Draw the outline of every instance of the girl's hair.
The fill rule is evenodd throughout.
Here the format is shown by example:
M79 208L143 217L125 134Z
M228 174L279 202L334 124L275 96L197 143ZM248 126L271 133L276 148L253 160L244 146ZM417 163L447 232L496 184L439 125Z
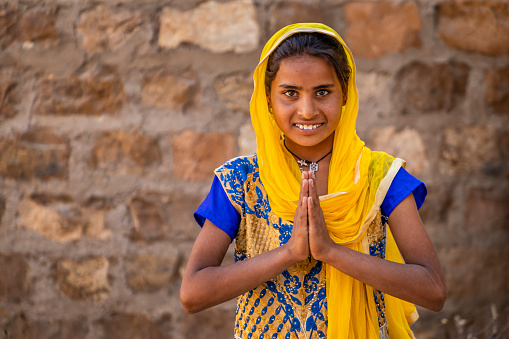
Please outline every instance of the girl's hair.
M308 33L304 32L292 35L281 43L269 57L265 77L265 85L267 89L267 95L270 91L272 82L276 76L282 60L289 57L307 55L324 58L332 64L335 70L338 79L341 85L343 93L347 93L349 77L352 71L348 63L346 54L341 44L335 38L325 34L317 33Z

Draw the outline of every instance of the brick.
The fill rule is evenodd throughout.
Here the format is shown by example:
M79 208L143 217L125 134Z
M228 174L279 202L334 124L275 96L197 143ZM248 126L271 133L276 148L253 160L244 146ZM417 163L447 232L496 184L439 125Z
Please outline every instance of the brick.
M151 137L142 134L138 131L133 132L121 131L111 131L103 133L96 138L91 153L89 164L92 168L120 170L128 170L137 167L145 167L160 164L161 160L161 155L159 146L157 141Z
M0 47L5 48L11 43L15 40L17 33L17 23L19 22L21 15L17 7L12 6L12 4L8 2L3 2L0 6Z
M420 34L422 25L419 11L414 1L399 2L383 1L376 2L348 2L343 7L345 20L347 24L347 28L344 37L350 49L352 50L354 57L371 58L378 58L390 53L400 53L413 48L418 48L422 45Z
M502 1L455 1L442 3L437 6L438 28L437 26L438 35L443 42L454 49L484 54L490 56L497 56L509 54L509 3Z
M23 313L15 315L6 325L4 329L7 338L39 339L44 338L63 338L86 339L88 331L88 328L86 319L79 319L65 320L51 319L50 321L36 320L28 317Z
M457 173L469 173L483 171L496 163L503 161L499 147L497 144L497 130L489 126L476 125L473 126L446 127L443 132L443 140L441 148L441 157L445 160L449 167Z
M145 104L151 105L159 108L178 109L186 108L194 99L197 86L196 78L194 73L190 72L183 74L177 75L160 72L159 73L147 75L144 79L143 84L142 99Z
M371 133L370 143L368 145L372 150L383 151L396 157L402 158L407 161L406 169L414 175L418 175L424 172L429 167L429 163L427 159L425 145L419 132L414 129L408 128L398 131L395 126L376 127Z
M37 89L38 97L34 109L37 114L46 115L70 115L74 114L89 115L114 114L122 107L125 101L125 96L123 83L120 75L116 68L109 66L104 66L94 69L88 70L80 74L75 74L69 77L54 78L51 74L37 82Z
M288 25L300 22L325 22L323 7L308 5L301 2L282 1L271 5L269 18L270 22L270 27L271 33L275 33L280 29Z
M135 339L162 339L171 338L170 333L163 333L161 326L162 326L159 322L155 322L140 314L114 313L105 318L102 319L97 322L103 329L103 334L102 339L122 339L126 338Z
M0 280L0 302L16 302L18 303L30 296L32 292L30 279L29 278L29 274L30 268L27 261L23 256L16 254L0 254L0 272L2 272L2 277Z
M170 284L175 277L179 260L178 251L171 251L163 256L151 255L142 255L132 258L128 258L126 271L128 284L131 289L138 292L151 292L159 290Z
M253 155L256 151L256 136L253 128L251 123L247 123L242 125L239 132L238 142L239 148L239 154L244 155Z
M468 188L465 209L466 229L473 232L478 232L479 234L502 233L498 237L499 245L505 245L509 239L509 235L505 235L506 240L502 235L507 233L508 227L507 221L509 218L509 211L507 207L509 206L509 191L501 186L500 187L480 188L474 187Z
M80 16L77 28L77 32L82 39L82 45L88 53L94 53L117 49L124 45L128 39L138 31L143 22L142 18L138 12L125 9L121 7L110 8L103 5L99 5L92 9L84 12Z
M224 102L227 108L235 111L239 111L249 113L249 104L254 87L252 76L248 74L240 73L236 73L225 76L222 76L215 80L214 84L214 88L220 100Z
M58 34L56 28L56 23L58 11L58 6L54 5L47 5L47 6L31 8L23 14L19 24L19 37L24 41L54 41L58 40Z
M213 175L212 171L226 161L234 156L235 140L235 135L232 133L219 133L201 134L186 129L183 133L173 136L173 150L174 158L173 175L177 178L188 180L202 180L211 179Z
M181 193L177 194L163 194L155 192L140 192L130 198L129 203L130 209L134 222L134 235L135 239L151 242L171 239L172 240L177 240L195 239L199 228L194 220L193 213L201 201L201 197Z
M16 79L17 74L16 74L15 70L7 68L0 68L0 121L14 117L18 113L17 106L20 101L20 96Z
M56 263L56 279L59 285L60 290L62 294L72 299L100 301L108 297L111 287L108 278L109 263L107 259L102 257L98 257L79 261L69 260L61 260Z
M484 77L484 81L486 85L485 99L488 104L498 113L508 115L509 113L509 67L507 68L493 68L486 71Z
M60 179L65 179L68 173L69 147L68 141L56 135L50 131L42 129L37 129L25 133L17 137L13 140L0 139L0 173L3 177L23 180L36 179L47 180L51 178Z
M250 0L240 0L238 1L230 1L225 3L212 1L207 1L192 9L184 12L172 7L166 7L162 10L158 42L159 46L165 48L175 48L184 43L191 43L215 53L222 53L232 51L236 53L245 53L255 50L259 44L260 29L257 22L255 4ZM225 24L224 18L228 18L228 24Z
M466 86L470 72L470 67L466 64L454 62L445 63L427 64L420 62L413 62L400 69L396 75L396 84L393 93L393 102L396 108L404 114L409 113L434 112L443 110L450 111L454 109L458 103L465 99Z

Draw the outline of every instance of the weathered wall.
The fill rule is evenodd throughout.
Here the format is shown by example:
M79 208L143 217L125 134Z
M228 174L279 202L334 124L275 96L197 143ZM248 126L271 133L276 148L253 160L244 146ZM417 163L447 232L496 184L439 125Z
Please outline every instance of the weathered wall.
M361 100L357 131L371 148L383 150L408 160L408 170L428 184L429 194L421 215L438 251L449 285L449 296L444 310L436 314L423 310L415 329L420 338L444 338L454 333L454 315L466 319L467 332L490 321L492 303L501 315L499 329L509 322L509 188L509 1L299 1L241 0L216 2L192 0L78 0L0 1L0 337L17 338L229 338L232 334L234 303L225 304L191 317L183 312L178 296L181 275L198 229L191 215L208 190L214 168L229 158L254 151L254 140L249 120L248 103L252 88L251 75L265 41L281 26L298 21L321 21L337 29L351 47L357 62L358 86Z

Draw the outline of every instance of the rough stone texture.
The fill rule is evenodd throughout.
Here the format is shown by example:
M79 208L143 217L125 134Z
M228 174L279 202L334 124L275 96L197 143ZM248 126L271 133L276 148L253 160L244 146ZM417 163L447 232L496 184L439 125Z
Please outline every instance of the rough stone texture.
M497 69L495 68L485 71L484 81L486 84L486 90L485 97L487 102L497 113L504 114L509 114L509 68Z
M20 36L23 41L44 41L49 42L58 40L58 33L56 27L57 14L59 9L57 5L50 5L32 8L25 12L19 23L19 32Z
M197 234L198 228L195 224L193 214L196 208L201 201L203 197L192 196L185 194L175 194L171 195L154 192L148 192L146 193L139 193L130 198L129 205L134 223L134 239L152 242L167 239L193 239Z
M281 2L277 2L271 5L270 12L270 28L271 32L275 32L288 25L300 22L324 22L325 17L323 8L307 4L302 2L283 1Z
M159 46L166 48L175 48L184 43L191 43L216 53L221 53L231 51L238 53L244 53L252 51L258 46L260 33L259 25L256 21L256 12L252 0L239 0L224 3L208 1L189 11L183 12L173 7L165 7L162 12L159 39ZM228 18L227 22L222 18Z
M56 135L48 130L38 129L24 133L13 140L0 139L0 175L6 178L20 179L24 180L32 178L46 180L51 178L64 179L67 177L68 168L69 148L68 141Z
M86 319L66 320L38 321L33 319L27 318L25 314L21 313L16 315L4 328L6 338L40 339L48 339L52 338L57 339L71 338L76 339L86 339L88 331Z
M0 68L0 122L6 119L11 118L17 114L16 105L20 102L19 95L17 89L16 74L15 70L7 68Z
M400 53L412 48L419 48L422 44L420 36L422 24L420 14L415 2L411 1L401 2L396 3L388 1L381 1L377 2L347 2L344 6L344 17L347 24L347 29L344 36L345 40L355 56L363 58L378 58L390 53Z
M168 339L172 338L171 333L162 331L162 323L169 320L163 319L159 322L153 322L145 316L137 314L116 313L109 316L109 317L98 322L102 328L104 333L101 339L122 339L126 338L137 339Z
M111 236L111 231L105 229L104 221L105 217L105 211L103 210L83 207L72 201L71 197L65 196L32 195L31 197L27 197L19 203L17 212L19 216L17 226L30 229L56 242L67 242L81 239L85 234L97 240L105 240Z
M455 1L439 4L437 8L438 16L438 33L441 40L448 45L453 48L465 51L480 53L491 56L505 55L509 53L509 4L504 1Z
M3 2L0 6L0 47L4 48L8 46L11 42L15 40L18 33L17 30L17 24L20 18L20 13L18 9L13 6L11 2Z
M442 158L446 160L447 164L453 168L456 172L471 172L486 169L495 162L501 161L501 154L497 142L496 136L497 132L494 128L486 126L464 126L460 127L449 127L444 129L443 141L441 154Z
M429 164L427 159L425 147L419 132L414 129L408 128L398 131L395 126L387 126L385 127L375 128L372 132L371 140L368 146L373 150L386 152L396 157L404 159L407 163L406 169L414 175L419 175L428 168Z
M109 263L107 258L99 257L80 261L68 260L61 260L57 262L56 269L56 279L59 284L59 288L63 295L73 299L89 299L97 302L107 298L111 290L110 284L108 280L108 275Z
M195 93L197 84L194 73L190 72L181 75L165 74L163 71L158 73L149 75L145 77L143 86L142 99L144 103L160 108L177 109L184 108L191 103L196 93Z
M154 255L142 255L137 257L131 258L127 260L127 280L130 288L139 292L150 292L158 290L165 287L170 283L176 272L179 258L178 256L178 252L174 252L174 256L170 257L162 257Z
M225 77L222 77L216 80L214 84L214 88L218 96L230 110L238 111L249 112L249 104L254 87L252 75L242 74L231 74Z
M173 138L174 165L173 170L173 176L186 180L201 180L210 179L213 170L218 167L225 161L233 157L234 153L235 137L232 133L224 134L213 133L209 134L204 134L196 133L190 130L186 130ZM213 148L209 147L214 144Z
M85 50L89 53L93 53L110 50L114 50L120 48L139 28L142 23L142 18L139 14L121 7L111 8L103 5L99 5L94 8L81 14L77 28L77 32L82 39L82 44Z
M253 155L256 151L256 137L252 124L248 123L240 127L238 142L239 148L239 154L244 155Z
M466 229L480 234L479 235L492 232L497 234L496 240L499 246L506 246L509 237L507 221L509 217L509 191L502 187L498 189L488 188L470 188L467 194L466 209Z
M133 132L121 131L113 131L103 133L96 138L89 162L89 165L94 168L105 169L116 169L120 171L128 171L134 167L144 167L159 164L161 161L161 153L157 141L151 137L142 134L138 131Z
M123 105L125 101L125 95L122 80L119 73L114 67L108 66L102 66L95 69L88 70L81 74L76 74L66 78L55 78L50 74L39 81L37 85L38 98L35 104L35 111L37 114L50 115L69 115L74 114L91 115L112 114L117 112Z
M458 103L464 99L470 69L466 64L451 62L444 64L436 64L430 65L418 62L414 62L402 68L396 76L396 84L393 93L393 99L394 105L404 113L416 112L433 112L441 110L451 111Z
M0 302L16 302L18 303L31 295L31 283L29 279L29 273L30 269L26 260L22 255L14 254L12 255L0 254L0 272L2 272L2 279L0 279Z

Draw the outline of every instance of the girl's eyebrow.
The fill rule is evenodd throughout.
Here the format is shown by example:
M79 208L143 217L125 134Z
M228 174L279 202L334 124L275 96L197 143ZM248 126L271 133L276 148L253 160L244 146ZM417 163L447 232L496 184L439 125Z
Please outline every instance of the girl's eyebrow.
M282 84L277 87L288 89L300 90L303 88L300 86L290 85L286 84ZM320 85L313 87L313 90L321 89L326 88L333 88L334 86L334 84L322 84L324 85Z

